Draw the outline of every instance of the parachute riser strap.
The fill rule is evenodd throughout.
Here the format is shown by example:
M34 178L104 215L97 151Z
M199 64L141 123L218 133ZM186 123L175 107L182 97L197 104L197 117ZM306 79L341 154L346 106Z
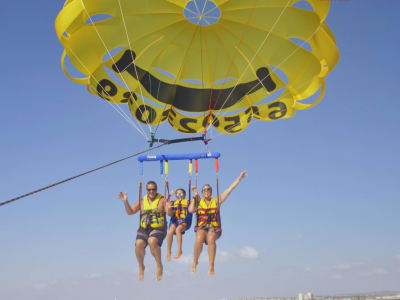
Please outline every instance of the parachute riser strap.
M198 174L199 170L198 163L198 159L195 159L195 185L197 188L198 182Z
M139 195L138 193L139 200L138 198L139 205L140 217L139 221L140 223L142 219L143 195L143 179L144 171L143 162L139 162L139 175L140 179L139 180Z
M143 200L143 193L142 188L143 190L142 178L139 183L139 207L140 215L139 222L141 222L142 218L142 208L143 202L142 204Z
M170 192L169 191L169 185L167 176L165 177L164 190L164 214L163 212L164 218L164 222L166 222L166 202L168 198Z
M167 200L170 192L169 189L168 177L169 171L169 165L168 160L165 160L165 163L164 161L160 161L160 166L163 165L164 165L164 168L160 171L164 173L164 195L165 201Z
M189 160L188 175L189 180L188 189L188 199L190 203L191 197L191 178L193 170L193 161L191 160Z
M217 198L217 218L218 222L217 222L220 228L222 228L221 218L220 213L220 200L219 185L219 181L218 176L217 174L216 182Z
M219 161L217 157L215 160L216 178L216 182L217 200L217 218L219 227L222 228L221 218L220 213L220 200L219 183L219 176L218 178L219 170Z

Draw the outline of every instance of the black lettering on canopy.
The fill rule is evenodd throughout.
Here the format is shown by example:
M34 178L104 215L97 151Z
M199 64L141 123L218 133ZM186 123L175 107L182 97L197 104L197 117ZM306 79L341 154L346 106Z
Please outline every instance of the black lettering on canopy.
M234 116L226 117L224 118L225 122L230 122L230 124L226 125L223 129L229 133L234 134L241 131L242 130L240 126L241 126L240 116L238 115ZM238 127L239 125L239 128L235 129L235 127Z
M286 115L287 111L287 106L284 104L286 103L280 102L279 101L277 102L272 103L267 107L270 109L278 108L275 110L271 110L271 112L269 114L269 118L273 120L281 119L282 118Z
M172 105L177 108L185 111L198 112L207 111L211 107L216 110L231 107L240 101L245 95L253 93L264 87L268 92L272 92L277 87L272 79L269 70L265 67L259 68L256 72L258 79L250 82L239 84L237 86L224 89L204 89L190 88L179 85L166 83L158 79L149 72L142 69L133 63L137 55L132 50L126 50L119 60L112 66L113 70L118 73L126 71L133 77L140 82L147 92L162 103ZM157 88L152 89L152 86Z
M137 109L135 114L137 119L142 123L146 124L148 123L152 123L155 121L156 117L156 112L152 107L145 105L140 105ZM145 115L146 113L147 111L147 115Z
M182 129L180 128L177 130L183 133L193 134L196 133L196 130L190 127L189 123L197 124L197 119L191 118L183 118L180 120L180 124L182 127Z
M102 79L98 84L96 89L99 97L100 97L107 100L111 100L110 97L112 97L116 95L118 91L117 88L113 82L107 79Z

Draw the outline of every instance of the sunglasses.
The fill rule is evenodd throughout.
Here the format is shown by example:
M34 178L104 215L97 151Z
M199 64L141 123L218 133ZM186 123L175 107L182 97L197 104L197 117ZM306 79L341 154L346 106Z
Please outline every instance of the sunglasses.
M204 188L202 189L203 193L205 191L211 191L213 189L209 188Z
M157 191L157 189L155 188L151 189L147 189L148 192L155 191Z
M185 195L182 193L176 193L176 196L178 197L182 197Z

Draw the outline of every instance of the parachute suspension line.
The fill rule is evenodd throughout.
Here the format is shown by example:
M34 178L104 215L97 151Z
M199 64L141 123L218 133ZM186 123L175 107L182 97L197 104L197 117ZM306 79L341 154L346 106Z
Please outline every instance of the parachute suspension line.
M233 66L234 68L234 63L236 55L232 57L231 58L231 63L228 69L227 70L226 75L227 77L231 70ZM213 112L218 103L222 93L222 88L219 92L213 108L212 109ZM249 24L254 12L254 8L249 15L249 16L246 23L247 26ZM244 35L245 37L245 32L243 32L241 36L237 45L240 45L243 41ZM209 131L208 130L214 122L212 122L206 127L205 132ZM224 106L226 101L225 101L221 108L217 113L218 114L220 113ZM227 82L223 83L222 87L225 87L226 83ZM221 38L217 35L219 40L221 40ZM235 84L237 85L239 81ZM236 71L239 73L239 70ZM216 9L217 7L213 8ZM220 42L222 45L221 41Z
M127 114L122 110L120 106L106 99L106 102L118 113L133 127L143 136L145 140L148 139L145 133L142 128L137 126ZM90 72L86 65L84 64L72 49L69 49L72 54L78 61L88 74L90 74ZM100 86L103 91L106 95L110 97L110 95L98 81L94 76L93 78L96 82L98 86Z
M219 183L219 177L218 179L219 171L219 162L218 158L215 158L215 162L216 178L216 182L217 200L217 216L219 227L222 227L220 213L220 200Z
M210 93L208 109L209 116L208 118L210 118L212 113L211 102L212 104L213 92L214 92L213 87L214 83L216 80L216 75L215 77L217 66L216 62L214 65L214 68L212 76L209 76L212 78L210 86ZM214 117L211 123L208 119L205 128L204 133L207 134L209 129L211 128L211 133L210 135L212 140L213 132L213 127L210 126L214 124ZM220 53L221 52L217 51L216 61L218 61ZM214 7L217 8L217 6Z
M287 56L283 61L278 64L275 68L279 68L282 65L291 57L301 48L303 47L305 43L309 41L318 31L322 25L323 24L320 24L315 31L311 34L309 38L305 40L299 45L298 44L294 51ZM271 76L270 72L269 74L262 78L263 79L257 78L261 84L261 82ZM228 130L240 124L240 122L236 122L238 123L233 124L228 127ZM212 138L214 139L224 133L218 133L217 135ZM256 87L254 87L247 93L251 93L254 89ZM286 10L290 1L289 1L285 7L284 10ZM218 111L219 114L222 109L222 108ZM254 56L251 61L253 60L255 56ZM251 63L250 61L249 65L249 67ZM223 103L225 104L227 100ZM278 19L281 17L280 15ZM281 16L283 13L282 11ZM264 44L265 42L261 43ZM235 88L237 85L236 83ZM238 49L237 46L236 49ZM229 98L228 96L227 99Z
M179 69L177 76L175 76L175 79L174 84L176 85L177 82L183 67L183 63L182 63ZM192 36L190 41L190 45L192 44L194 39L196 35L198 30L200 29L196 28ZM184 62L186 58L190 47L188 47L185 52L183 56L183 60ZM160 121L157 125L156 129L154 133L154 135L156 134L159 128L160 122L161 124L161 118ZM164 114L165 110L168 105L165 105L163 108L162 114ZM172 109L173 105L172 103L170 106L169 104L169 109ZM195 0L194 2L196 3ZM196 138L195 139L196 141Z
M0 206L2 206L18 200L29 196L43 191L56 186L75 179L77 178L99 170L110 166L129 159L140 155L141 154L145 153L149 150L147 148L146 150L139 152L118 160L101 166L96 168L68 178L62 180L33 191L19 196L3 202L0 202ZM153 149L161 148L167 144L162 144L157 146Z
M96 26L91 17L84 4L83 0L81 0L82 5L86 13L89 18L94 29L96 33L108 54L114 65L116 64L116 63L108 48L100 34ZM130 91L130 89L123 76L120 76L120 78L123 82L125 86L126 89ZM146 118L146 123L148 126L150 131L151 131L151 127L149 124L147 119ZM138 107L138 108L143 115L143 110L142 112L139 106ZM145 101L142 98L143 102ZM136 66L135 69L136 71Z
M151 138L153 141L160 125L163 121L163 115L167 106L168 105L165 105L161 114L161 116L160 120L157 125L154 131L152 131ZM159 81L158 85L157 94L157 98L158 100L160 89L161 81ZM151 81L150 72L149 74L149 81L151 85ZM173 105L170 105L170 110L172 106ZM176 78L175 81L176 83ZM150 88L151 90L151 87Z
M130 40L128 33L124 15L120 1L121 0L118 0L119 7L124 28L129 48L129 50L133 49L131 45ZM146 108L143 97L145 97L144 96L141 85L139 82L139 89L142 96L142 103ZM151 134L152 132L152 128L150 124L149 123L149 116L147 116L146 120L146 124L148 125L150 132ZM139 78L137 70L136 65L134 62L133 65L135 70L136 78ZM136 103L136 105L141 113L143 116L144 114L141 108ZM134 59L133 55L131 51L131 57L133 63ZM151 85L151 81L150 79L150 83ZM129 91L128 85L127 87ZM124 82L127 85L126 83Z
M322 25L322 22L317 28L310 36L308 39L304 40L301 44L296 46L292 53L291 53L282 61L275 67L276 69L283 65L287 60L295 54L298 50L304 46L304 44L308 42L319 30ZM269 73L268 75L267 75L261 79L258 80L262 81L267 78L271 76ZM254 86L252 89L250 89L248 93L250 93L254 90Z
M231 91L226 98L218 113L220 113L223 107L231 96L235 90L238 85L238 84L248 69L251 65L255 58L258 54L268 39L271 33L277 25L279 22L284 13L288 7L292 0L288 0L285 6L278 17L275 21L269 32L268 32L266 36L259 46L257 50L254 54L252 58L251 58L246 67L241 73L241 74L235 85ZM261 84L262 84L262 80L258 79L260 83Z
M302 48L304 44L310 40L316 33L320 28L322 25L321 23L317 28L311 35L308 39L303 42L303 43L296 47L296 49L291 53L281 62L275 67L278 68L282 65L292 56L301 48ZM231 129L240 124L240 122L236 122L238 123L233 124L228 127L227 126L227 130ZM223 133L219 132L215 137L214 135L212 139L214 139L223 134ZM270 74L269 74L264 77L260 80L262 81L270 77ZM248 92L250 93L255 89L253 88ZM304 83L303 86L306 86ZM318 103L318 102L319 101L315 102Z

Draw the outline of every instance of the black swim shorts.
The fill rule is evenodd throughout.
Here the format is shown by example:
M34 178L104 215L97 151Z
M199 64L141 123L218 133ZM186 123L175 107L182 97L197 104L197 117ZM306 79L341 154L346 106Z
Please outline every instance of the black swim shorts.
M156 229L149 227L145 229L141 227L140 226L137 232L136 240L140 239L144 241L145 241L147 247L149 237L153 237L157 238L158 244L161 248L164 238L165 240L166 234L166 230L163 226L163 228L158 228Z

